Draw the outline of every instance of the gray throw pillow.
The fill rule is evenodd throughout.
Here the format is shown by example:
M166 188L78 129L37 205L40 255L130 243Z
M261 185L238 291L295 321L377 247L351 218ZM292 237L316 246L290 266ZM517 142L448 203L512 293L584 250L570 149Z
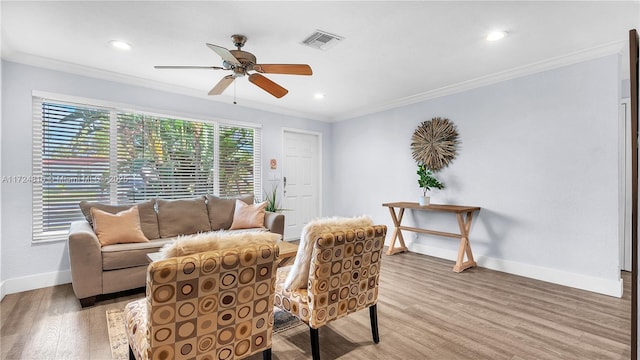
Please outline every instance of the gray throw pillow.
M159 199L156 201L158 205L158 212L157 214L159 226L160 236L164 238L210 231L212 230L210 225L204 197L196 197L198 198L186 199L167 200Z

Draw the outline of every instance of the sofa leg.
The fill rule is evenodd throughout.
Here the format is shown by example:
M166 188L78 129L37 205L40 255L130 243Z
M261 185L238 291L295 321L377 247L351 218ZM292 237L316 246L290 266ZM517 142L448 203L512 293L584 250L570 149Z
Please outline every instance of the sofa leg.
M310 328L310 334L312 353L312 359L315 360L320 360L319 342L319 338L318 329Z
M270 348L268 349L267 349L262 352L263 358L263 360L271 360L272 358L272 349Z
M377 304L375 304L369 307L369 308L371 327L372 335L374 343L379 343L378 323L377 318Z
M92 306L95 304L96 300L96 296L92 296L90 297L79 299L82 308Z
M136 358L130 345L129 347L129 360L136 360Z

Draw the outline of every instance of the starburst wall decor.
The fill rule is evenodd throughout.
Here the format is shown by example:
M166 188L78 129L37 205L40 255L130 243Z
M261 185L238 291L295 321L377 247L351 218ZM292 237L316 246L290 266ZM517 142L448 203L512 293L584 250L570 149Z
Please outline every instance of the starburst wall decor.
M450 120L445 118L436 117L430 120L422 122L416 129L412 136L411 149L414 160L420 164L424 164L433 171L438 171L449 165L449 163L457 156L457 148L459 143L457 130L455 125Z

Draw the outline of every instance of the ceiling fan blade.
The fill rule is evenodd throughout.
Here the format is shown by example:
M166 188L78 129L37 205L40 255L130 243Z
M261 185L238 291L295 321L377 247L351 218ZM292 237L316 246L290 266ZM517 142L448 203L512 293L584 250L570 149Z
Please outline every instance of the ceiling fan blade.
M228 75L224 77L209 91L208 95L218 95L222 94L227 87L235 80L235 77L231 75Z
M253 66L253 70L263 73L285 74L300 75L312 75L312 70L310 66L306 64L257 64Z
M240 66L241 64L231 53L228 49L215 45L207 43L206 44L209 48L215 52L225 61L231 64Z
M254 73L249 76L249 81L253 83L277 98L281 98L288 93L288 90L282 87L281 86L258 73Z
M224 70L224 68L223 67L211 66L154 66L155 69L209 69L220 70Z

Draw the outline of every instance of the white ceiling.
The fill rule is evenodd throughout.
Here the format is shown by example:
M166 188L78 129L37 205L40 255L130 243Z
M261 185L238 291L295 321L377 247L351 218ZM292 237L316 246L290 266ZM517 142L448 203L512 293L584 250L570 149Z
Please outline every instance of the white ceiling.
M640 26L640 6L638 1L615 2L609 1L576 2L572 1L533 2L515 1L484 2L378 1L331 2L325 1L274 2L216 1L153 1L113 2L107 1L39 2L1 1L2 58L9 60L199 96L228 103L233 101L233 84L221 96L207 97L207 92L228 72L209 70L156 70L153 65L221 65L220 58L205 46L207 42L233 49L229 36L238 33L249 37L244 50L256 55L259 63L307 63L313 68L314 76L266 75L290 91L284 98L277 99L242 78L237 81L237 104L327 121L341 120L512 77L625 50L629 29ZM329 50L323 51L304 46L300 43L317 29L343 36L344 40ZM498 42L487 42L484 38L492 29L505 29L510 35ZM107 44L112 38L131 42L133 49L125 52L113 49ZM313 98L318 91L327 95L322 101Z

